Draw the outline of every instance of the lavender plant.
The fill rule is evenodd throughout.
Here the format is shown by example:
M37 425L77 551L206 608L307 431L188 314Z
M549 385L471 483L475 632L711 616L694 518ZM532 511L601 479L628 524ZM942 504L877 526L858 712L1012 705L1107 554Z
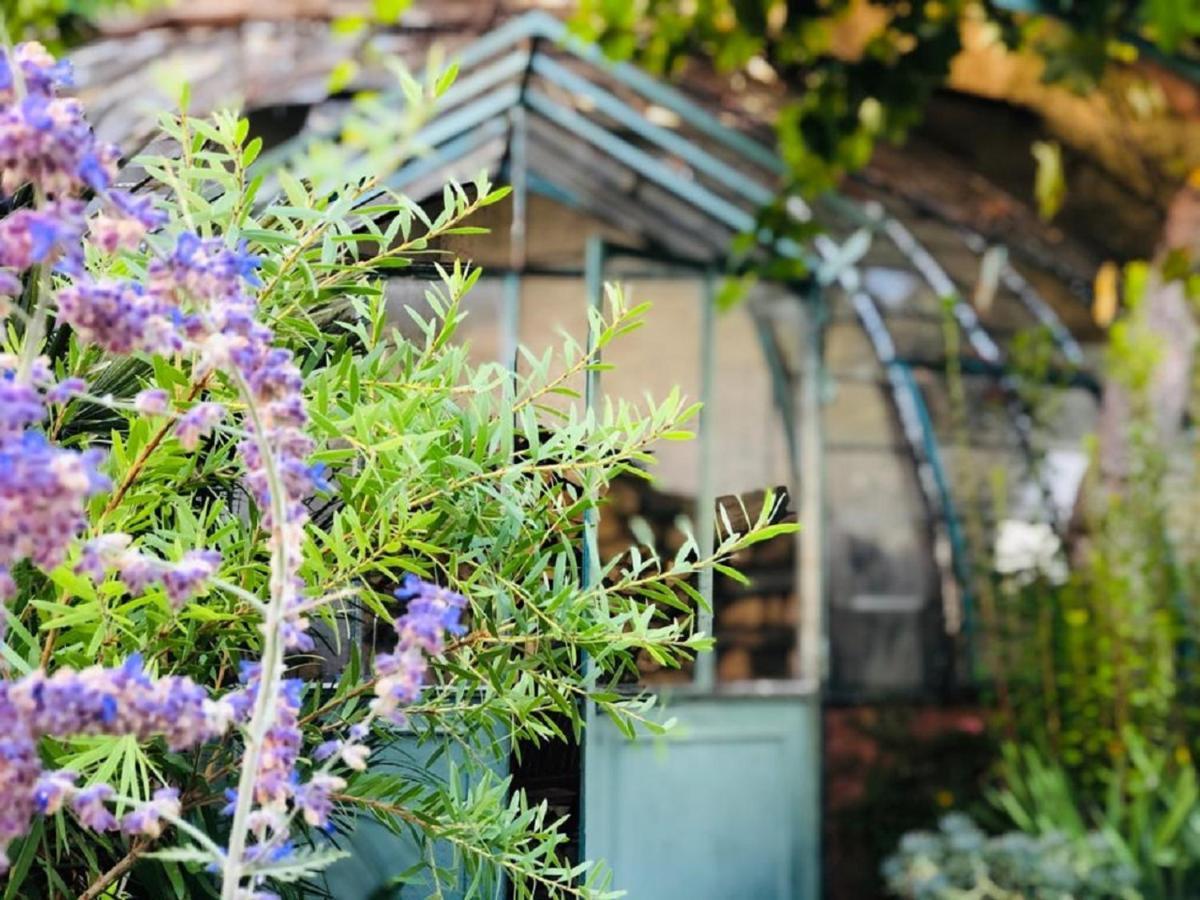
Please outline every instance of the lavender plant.
M546 402L643 316L612 292L611 314L594 318L592 346L567 343L562 357L529 358L529 372L514 379L498 366L472 367L452 336L477 270L445 265L412 341L389 329L382 272L407 266L476 210L505 196L486 182L448 185L436 216L385 185L452 70L421 84L401 73L398 105L367 98L336 143L317 143L284 168L255 163L262 145L236 115L162 118L173 152L138 160L148 188L135 194L118 187L119 152L95 140L77 102L59 95L70 73L36 44L21 44L0 56L0 168L8 212L0 222L0 293L7 326L0 384L0 592L6 601L0 691L0 845L9 874L4 896L215 896L253 900L314 890L316 873L339 856L337 842L364 814L451 847L477 886L507 878L519 895L605 896L602 869L567 863L561 827L490 771L489 762L514 743L564 739L563 720L577 735L592 702L628 731L656 725L646 698L619 691L641 649L672 665L709 645L693 628L695 571L772 534L769 504L748 534L728 536L707 560L690 541L669 565L639 552L609 563L599 584L579 588L579 523L615 473L640 469L656 439L675 438L693 410L675 393L658 407L610 406L598 417L555 412ZM379 750L402 739L463 748L476 787L467 795L435 778L367 767ZM396 647L366 663L352 634L370 620L393 621ZM304 680L320 641L342 652L342 671ZM431 863L429 878L456 878Z
M239 423L227 428L236 438L246 488L259 508L271 558L267 599L246 596L263 620L261 657L242 666L240 688L215 701L189 678L147 675L137 654L116 668L61 669L48 678L41 670L1 685L0 703L10 724L1 770L7 801L0 846L27 831L34 813L51 814L68 802L84 827L154 836L166 820L182 823L178 789L164 786L119 819L108 808L116 793L106 783L75 790L76 772L43 769L35 744L41 737L130 736L142 741L161 734L170 750L186 750L224 735L234 721L244 723L245 748L240 775L229 804L232 817L227 851L200 840L220 874L222 898L264 897L254 864L289 855L290 818L299 810L311 825L325 825L331 806L329 794L345 784L323 768L305 783L298 780L300 681L284 678L284 651L313 649L304 612L322 599L307 598L299 573L307 511L303 499L324 487L320 464L311 465L302 377L289 350L273 346L274 333L256 317L257 258L244 248L185 229L169 249L150 256L142 278L98 278L85 270L86 243L105 253L138 248L149 230L163 226L166 218L151 203L111 188L119 153L95 141L77 102L56 96L66 72L35 44L23 44L5 56L0 131L6 193L30 186L32 205L7 215L0 230L0 254L10 295L17 293L24 272L35 298L16 352L6 361L1 460L6 516L0 574L7 595L17 591L9 568L27 559L44 571L58 567L87 525L86 502L110 486L99 470L102 453L57 447L35 428L47 415L47 405L84 393L88 384L76 375L58 380L38 353L48 312L85 342L109 353L189 354L197 378L221 370L245 406ZM107 531L83 543L74 572L100 582L112 570L129 593L140 594L157 582L175 607L186 602L212 579L222 562L219 552L194 548L174 564L133 549L129 534ZM380 711L395 717L400 703L415 699L425 667L422 652L439 652L442 628L459 629L460 595L407 588L416 600L398 623L407 647L386 661L386 675L378 681ZM205 400L179 413L173 431L184 449L193 449L225 419L224 405ZM138 393L133 408L170 415L170 399L163 390ZM95 195L101 212L88 218L80 194ZM343 759L362 759L343 750Z

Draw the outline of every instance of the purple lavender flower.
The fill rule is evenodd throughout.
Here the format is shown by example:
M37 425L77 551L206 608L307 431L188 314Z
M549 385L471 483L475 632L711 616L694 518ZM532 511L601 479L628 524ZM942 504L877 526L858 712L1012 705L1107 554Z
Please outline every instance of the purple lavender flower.
M308 782L295 791L295 805L309 825L314 827L325 828L329 825L329 817L333 810L332 794L343 789L346 785L345 779L326 773L318 773Z
M53 447L39 433L26 432L18 438L0 441L0 566L9 566L26 557L44 569L52 569L63 561L70 543L86 524L84 505L88 498L105 489L109 483L96 469L103 455L98 451L77 452Z
M233 711L234 721L243 722L248 719L257 693L258 685L261 674L261 663L242 660L239 664L238 678L241 687L231 691L225 695L224 699Z
M4 297L9 298L18 296L23 291L23 284L19 276L11 270L5 269L0 269L0 297Z
M83 379L78 377L68 377L49 388L46 392L45 398L48 403L64 403L71 399L80 395L86 391L87 385Z
M150 290L181 304L189 301L218 316L218 328L222 323L228 307L245 310L252 308L254 302L244 293L243 284L259 284L255 272L259 264L258 258L244 251L244 245L234 250L218 238L202 239L193 233L185 232L179 236L175 247L169 258L152 260L148 270Z
M185 449L194 450L201 439L208 435L224 417L225 409L221 404L210 402L203 402L195 405L178 420L175 427L175 434Z
M313 760L323 761L337 754L346 766L355 771L365 771L367 767L367 759L372 751L363 742L369 732L369 725L365 722L360 722L350 727L346 740L330 740L324 742L314 749Z
M68 81L69 68L54 62L39 44L24 44L16 47L15 56L26 90L25 97L17 100L12 62L6 56L0 64L0 173L0 190L9 195L26 182L36 184L48 195L61 196L81 193L86 189L102 191L111 183L119 157L115 147L97 141L84 116L81 104L76 100L59 98L54 95L56 88Z
M123 817L120 824L121 832L130 835L142 835L152 838L160 837L164 829L164 819L177 818L182 811L177 788L165 787L155 791L151 800L143 804Z
M188 748L223 735L232 718L232 709L223 702L210 700L206 691L186 677L167 676L153 680L143 672L140 655L134 654L119 668L90 667L81 671L61 670L50 677L39 671L10 683L0 683L0 696L32 736L132 735L143 741L160 734L172 750Z
M13 839L24 834L35 811L34 789L41 772L41 765L34 740L9 717L5 715L0 718L7 725L0 735L0 797L4 797L4 803L0 805L0 874L8 870L9 861L4 850ZM4 700L0 695L0 714L9 712Z
M22 271L38 264L58 264L65 271L78 271L82 263L82 248L80 243L85 226L84 219L85 206L81 201L66 199L47 203L43 209L19 209L0 220L0 266Z
M301 616L283 617L280 625L280 629L284 642L285 649L302 653L311 653L315 648L315 643L311 635L307 634L308 618Z
M15 79L13 69L14 63L18 67L26 89L30 93L49 95L59 87L70 87L73 83L72 67L68 61L57 61L39 42L25 42L14 48L12 60L4 49L0 49L0 103L12 102L15 96L14 91Z
M59 317L73 328L81 340L96 344L113 353L130 353L136 351L168 353L183 349L184 341L177 329L175 310L134 282L120 281L97 282L81 279L59 291L57 300Z
M20 437L27 427L41 421L45 415L44 401L35 387L30 383L17 381L14 372L10 369L0 373L0 441L5 441Z
M408 603L406 612L395 620L398 641L394 653L379 655L376 659L376 698L370 707L377 715L399 724L405 721L403 708L418 699L428 671L428 657L438 655L444 651L444 633L461 634L466 631L460 620L467 601L462 595L422 580L409 573L394 593L397 598Z
M116 818L106 805L114 793L111 787L105 784L98 784L83 789L77 792L72 802L72 808L82 825L96 831L116 830L119 826Z
M149 196L136 196L124 191L109 191L106 195L108 204L100 213L91 219L89 232L92 242L105 253L111 254L121 249L136 249L149 231L163 226L167 220L166 214L155 208L153 199Z
M308 632L309 620L303 613L304 598L303 593L303 582L298 578L293 577L292 581L294 586L287 599L280 622L280 628L286 650L305 653L312 652L315 648L315 642Z
M126 191L111 190L106 195L106 199L115 213L123 217L137 222L146 232L164 226L169 218L165 212L155 207L153 195L136 195Z
M131 542L130 536L123 533L108 533L92 539L82 545L80 558L75 567L75 573L89 577L95 581L102 581L110 569L115 567Z
M134 398L134 405L136 410L143 415L164 415L170 411L169 397L166 391L161 389L146 389L137 393Z
M291 797L295 781L295 766L298 759L302 743L302 735L299 725L299 713L303 683L297 679L286 679L281 686L274 722L267 732L263 744L258 775L255 784L255 799L260 805L280 807Z
M257 414L237 450L246 467L246 486L261 506L273 553L284 560L276 581L284 647L312 650L299 572L308 495L328 488L321 465L311 465L302 375L289 351L273 346L273 331L255 320L258 259L244 246L182 233L167 257L151 260L143 282L90 280L83 272L83 235L106 254L137 247L148 232L167 224L151 200L112 190L117 150L96 141L78 102L55 96L69 74L38 45L26 44L0 59L0 191L11 193L26 183L38 187L39 208L19 210L0 221L0 295L13 296L22 289L20 273L37 265L52 266L72 279L56 293L56 317L84 340L115 353L193 352L195 378L219 370L233 376ZM187 678L149 678L136 655L120 668L32 674L0 685L0 720L12 724L10 752L0 752L0 797L9 783L23 785L17 804L0 814L0 850L25 829L32 813L60 808L72 788L66 773L40 775L35 743L42 737L98 734L129 735L143 741L159 735L175 750L223 735L231 720L248 716L260 686L259 668L248 666L243 687L217 702ZM100 454L56 449L31 430L44 418L47 402L61 402L84 388L73 380L56 385L44 366L23 384L0 382L0 594L12 564L25 557L46 569L60 563L84 524L84 503L107 484L96 470ZM287 839L289 809L318 827L327 824L340 778L322 773L301 785L295 771L302 743L299 682L288 679L271 699L273 715L254 774L251 829L257 841L244 859L280 859L292 852ZM201 590L221 562L214 551L194 550L173 564L137 552L126 535L106 535L83 546L76 570L99 580L114 570L132 592L160 582L174 605ZM456 593L432 591L415 594L403 622L394 687L415 697L425 673L424 654L440 652L443 628L457 628ZM178 794L166 788L120 823L127 833L157 836L164 817L178 814ZM184 448L193 449L224 417L223 406L205 401L184 413L174 430ZM118 824L106 805L112 791L99 784L74 794L73 809L86 826L107 831ZM366 765L365 733L354 732L337 750L352 769ZM152 415L170 411L165 391L139 393L134 407ZM87 223L81 195L97 194L101 211ZM281 485L268 479L268 468L280 474Z
M115 563L120 579L132 595L139 595L145 593L147 589L160 581L162 573L161 562L156 558L134 551L123 553Z
M320 784L310 796L299 783L296 768L303 740L299 719L303 683L295 679L284 679L276 697L273 721L263 738L258 768L252 786L253 798L258 807L251 814L246 824L259 842L245 851L245 861L250 862L263 857L280 858L290 852L287 840L289 803L301 812L301 802L308 803L320 809ZM246 663L242 667L243 688L225 697L239 718L246 717L256 702L260 683L261 667L258 663ZM225 814L233 814L237 807L238 791L228 790Z
M33 795L34 803L38 813L45 815L52 815L60 809L69 795L75 790L75 783L79 777L77 773L66 770L57 770L43 773L35 785Z
M53 814L73 792L75 774L67 771L43 772L36 747L39 737L99 734L132 735L143 741L161 733L171 749L181 750L223 735L232 720L233 708L224 701L211 701L205 691L186 678L174 677L151 679L143 672L140 657L134 656L118 669L106 669L98 666L78 672L62 670L49 677L38 671L13 682L0 682L0 721L5 725L0 737L0 827L0 872L8 866L4 851L11 840L25 833L34 813ZM95 785L73 793L72 808L85 826L98 830L114 830L118 824L106 805L113 792L107 785ZM176 794L169 790L157 793L151 803L154 820L175 811ZM132 821L146 834L152 827L149 815Z
M137 249L146 233L146 228L137 220L102 212L92 218L89 223L89 236L91 243L105 253L111 255L122 249Z
M114 570L131 593L140 594L154 584L162 584L173 607L179 607L204 588L221 563L221 554L212 550L192 550L187 552L180 561L173 563L143 554L132 548L130 536L122 533L109 533L85 542L75 569L77 574L85 575L96 581L102 581L110 570Z
M178 607L185 603L201 590L219 567L222 559L221 554L212 550L191 550L186 553L179 563L165 565L161 577L164 588L172 605Z
M146 286L133 281L95 282L84 275L84 234L105 253L138 246L149 230L161 228L168 219L150 199L110 190L118 161L117 149L97 141L78 102L55 95L69 80L69 66L57 63L39 44L23 44L11 51L0 50L0 194L32 184L39 205L12 212L0 220L0 299L22 292L22 273L36 266L52 267L72 279L55 293L55 316L81 338L114 353L167 352L224 346L224 363L243 358L242 374L277 410L266 410L267 427L299 426L303 417L300 378L288 354L270 350L271 330L254 322L254 300L244 289L257 284L257 259L244 250L190 235L180 238L170 259L151 264ZM0 681L0 846L0 870L7 866L4 848L27 829L33 814L59 811L68 800L84 826L104 831L117 827L108 785L95 785L75 792L73 772L43 772L37 750L40 738L92 735L130 736L142 741L161 736L170 749L181 750L223 735L239 709L235 699L215 700L187 677L151 678L136 654L119 667L32 673L14 681ZM47 570L59 565L86 524L86 502L109 484L97 469L103 454L55 447L33 429L45 418L47 403L62 403L86 389L80 378L56 382L44 359L33 363L0 356L0 600L17 592L10 568L24 558ZM192 550L174 564L137 553L126 534L92 540L83 547L76 569L100 580L113 568L131 589L161 583L172 603L182 603L202 588L221 562L214 550ZM275 726L269 733L256 793L266 799L292 796L295 762L300 746L298 686L290 683L281 693ZM164 818L179 814L178 792L167 787L121 821L126 833L158 836ZM181 442L192 447L216 425L225 411L216 403L200 403L176 427ZM166 413L169 397L151 391L138 397L138 407ZM276 444L297 454L310 452L304 436L283 434ZM295 608L289 619L294 644L305 641L303 616ZM84 195L96 193L101 211L88 223ZM303 507L292 504L286 528L298 530ZM320 784L306 795L308 807L322 809Z
M465 633L466 627L461 622L461 615L466 606L466 599L462 595L421 579L411 573L406 573L400 585L393 593L398 600L407 603L406 614L395 624L399 634L403 627L412 627L429 635L430 645L426 650L432 654L441 652L440 629L457 636Z

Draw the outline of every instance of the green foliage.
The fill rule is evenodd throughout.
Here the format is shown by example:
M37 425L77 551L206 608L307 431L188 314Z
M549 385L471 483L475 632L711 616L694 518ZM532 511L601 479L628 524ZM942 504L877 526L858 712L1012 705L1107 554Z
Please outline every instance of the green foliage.
M14 42L31 38L40 40L53 47L74 42L81 31L103 14L118 11L145 11L164 5L169 0L7 0L0 11L0 31L7 31L7 37Z
M1101 833L1118 854L1138 875L1139 890L1147 900L1184 900L1200 893L1200 795L1195 768L1188 753L1157 747L1128 728L1124 735L1125 753L1108 774L1103 800L1094 803L1075 788L1067 770L1030 747L1006 746L999 773L1002 786L992 794L992 801L1025 835L1063 835L1077 843L1088 843L1093 832Z
M1061 146L1055 141L1035 141L1031 148L1036 164L1034 192L1039 214L1044 220L1050 220L1057 214L1065 198L1067 188L1063 166Z
M1176 276L1136 263L1126 268L1124 286L1125 311L1111 328L1106 371L1127 415L1121 434L1107 433L1104 459L1094 441L1092 473L1083 490L1082 533L1072 550L1070 572L1060 581L1048 573L987 578L996 591L997 611L987 622L987 671L1001 700L1000 718L1007 734L1021 742L1005 748L990 801L1027 839L1065 841L1073 854L1093 846L1096 834L1137 877L1137 896L1161 900L1196 896L1200 889L1200 795L1195 768L1196 627L1192 600L1198 560L1195 542L1180 524L1189 522L1197 484L1185 485L1171 475L1171 449L1163 446L1151 392L1162 343L1151 325L1147 291ZM1032 337L1017 348L1030 377L1018 379L1036 422L1051 416L1046 399L1026 390L1045 368L1046 355Z
M780 78L797 88L778 118L779 149L798 186L809 192L833 185L842 173L861 167L869 160L875 141L900 139L918 119L926 101L948 75L950 62L961 46L957 23L966 3L925 0L891 7L879 17L882 24L871 32L857 58L850 59L839 53L834 41L834 29L858 4L841 0L798 12L779 0L734 3L730 0L684 5L668 0L642 0L636 3L582 0L576 21L579 29L620 59L633 56L656 71L677 70L690 54L710 59L722 72L747 69L753 77Z
M1007 734L1029 741L1060 758L1086 797L1100 797L1112 770L1126 755L1128 735L1171 749L1196 751L1196 719L1189 702L1200 687L1193 646L1197 636L1190 598L1199 562L1195 543L1180 531L1180 513L1188 513L1171 478L1167 448L1162 448L1149 391L1160 348L1148 320L1143 298L1151 274L1145 265L1134 264L1125 271L1125 314L1112 326L1105 372L1129 411L1122 435L1109 434L1103 460L1098 442L1093 441L1091 474L1083 486L1082 535L1072 549L1071 570L1065 579L1014 577L998 580L1001 613L989 631L994 655L1003 661L1004 688L1012 697L1005 711ZM1115 457L1120 459L1120 474L1112 472Z
M949 75L951 61L961 48L960 27L965 20L989 22L1008 46L1030 48L1045 60L1044 79L1082 90L1092 87L1111 62L1135 60L1138 51L1130 41L1138 38L1165 52L1193 51L1200 28L1200 15L1191 4L1169 0L1050 0L1033 4L1001 2L968 3L957 0L915 0L905 3L863 3L847 0L801 5L781 0L722 0L685 4L670 0L580 0L575 24L585 36L599 40L611 55L621 59L633 57L656 71L681 71L690 55L710 60L723 72L741 70L754 79L785 82L792 90L777 120L780 153L789 166L794 188L813 193L835 185L841 176L866 164L878 140L899 140L919 121L928 102Z
M116 13L137 14L169 7L180 0L6 0L0 7L0 31L7 31L7 37L14 42L36 38L54 49L76 44L94 32L94 27L104 16ZM367 14L340 18L331 23L334 34L352 33L373 24L395 25L411 5L411 0L372 0ZM353 60L345 60L340 64L348 80L357 69ZM341 90L338 85L330 90Z
M681 438L697 409L677 392L646 404L605 403L594 413L561 404L576 376L601 368L598 352L640 326L648 309L628 306L616 287L591 322L591 347L565 337L560 353L525 354L520 374L494 364L474 366L456 337L464 298L481 275L435 249L439 238L478 232L465 220L508 193L486 181L447 185L438 203L418 204L386 186L439 94L453 78L435 72L425 84L399 72L401 105L363 97L336 143L314 143L286 161L260 160L246 120L225 112L207 120L165 115L161 123L174 151L137 160L180 220L201 233L241 241L262 257L260 307L305 374L312 431L333 492L312 505L302 573L313 591L340 599L313 609L344 666L330 676L314 659L293 658L294 671L311 676L301 717L309 748L364 718L372 688L367 635L392 617L390 590L409 571L463 592L470 600L469 632L450 645L404 731L374 736L375 748L417 742L441 757L455 748L468 789L420 770L379 768L350 778L334 817L342 834L366 816L456 850L454 872L432 861L422 874L432 893L464 876L480 896L492 894L503 875L516 896L610 897L604 868L566 860L564 827L491 772L512 746L578 739L591 703L631 735L665 728L636 686L636 653L676 667L712 643L694 630L699 596L690 582L699 570L776 533L769 502L747 534L726 534L711 557L702 559L692 538L668 561L641 547L605 563L599 582L580 588L583 515L600 507L606 483L621 473L647 474L656 441ZM20 571L23 602L12 609L4 652L13 671L114 662L140 651L152 673L184 674L220 690L232 684L239 661L256 654L262 639L251 605L267 593L268 557L257 514L242 492L232 433L220 431L197 453L185 453L170 430L126 411L121 402L145 387L160 387L178 401L204 396L237 408L237 390L220 372L200 376L182 359L115 364L63 332L49 341L58 374L79 375L114 398L109 408L72 401L51 428L51 439L110 447L113 493L97 498L90 518L95 531L123 531L167 559L198 546L221 550L226 582L176 612L158 587L130 597L115 580L93 587L65 564L48 576ZM195 847L160 854L157 842L86 833L59 814L14 847L6 897L206 897L213 892ZM227 825L217 812L239 766L237 741L184 754L121 740L90 739L47 745L48 762L118 786L122 795L143 799L159 782L179 786L188 823L218 841ZM332 858L326 837L313 832L298 867L274 872L282 896L321 891L310 876ZM387 304L385 276L407 276L419 260L437 272L426 294L428 314ZM148 256L131 253L89 266L117 275L141 271Z

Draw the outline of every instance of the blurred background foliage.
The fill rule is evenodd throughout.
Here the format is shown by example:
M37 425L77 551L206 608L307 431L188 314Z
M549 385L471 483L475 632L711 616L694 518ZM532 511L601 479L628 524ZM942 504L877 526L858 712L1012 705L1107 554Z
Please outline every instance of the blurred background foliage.
M1044 59L1043 79L1081 91L1093 90L1111 62L1130 62L1142 51L1197 61L1200 9L1184 0L982 0L912 0L872 4L857 0L714 0L685 4L670 0L580 0L576 22L581 34L598 41L616 58L632 58L655 71L671 73L698 56L712 61L724 74L739 72L757 80L787 84L789 97L778 118L778 143L797 188L810 192L833 186L842 175L865 165L877 140L900 141L919 120L933 93L946 82L954 58L963 50L963 22L980 24L1007 47L1032 50Z
M1200 479L1193 415L1200 405L1200 380L1193 375L1186 405L1192 416L1181 437L1163 423L1159 376L1171 339L1154 320L1166 297L1175 297L1195 315L1200 296L1190 265L1169 251L1152 263L1129 263L1119 279L1122 308L1110 325L1103 367L1107 408L1120 408L1119 428L1101 427L1089 443L1091 463L1058 571L999 575L981 558L973 573L981 593L995 599L990 614L984 609L983 696L992 711L993 733L1005 742L984 783L984 803L966 804L974 819L950 817L935 832L917 831L905 837L883 868L890 889L900 897L949 898L964 896L1065 898L1114 897L1179 900L1200 895L1200 797L1194 760L1199 751L1200 631L1196 599L1200 576ZM1029 393L1036 417L1049 415L1048 398ZM966 515L981 518L979 496ZM1131 881L1108 867L1117 865L1134 874ZM1001 835L986 838L975 821ZM1097 880L1086 874L1097 868L1104 874Z
M40 40L56 51L82 40L93 33L95 21L103 15L118 12L143 12L162 5L165 0L6 0L2 8L3 20L9 41L17 41L32 38Z

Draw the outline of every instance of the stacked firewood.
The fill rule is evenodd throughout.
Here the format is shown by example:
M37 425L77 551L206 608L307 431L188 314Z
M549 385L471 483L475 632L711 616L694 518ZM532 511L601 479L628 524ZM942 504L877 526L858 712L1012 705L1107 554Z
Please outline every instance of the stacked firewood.
M749 580L747 585L720 573L714 578L714 631L717 638L717 677L720 682L789 678L793 673L792 657L795 649L798 608L795 586L795 535L781 535L738 552L729 562ZM686 528L696 521L694 498L662 492L640 477L622 476L610 485L599 521L597 538L601 557L607 561L626 552L649 535L660 558L670 561L687 540ZM744 495L718 498L718 506L725 508L726 516L717 515L718 541L723 536L726 518L735 531L745 530L747 520L756 520L765 498L762 491ZM637 660L643 683L656 686L686 683L693 677L689 669L666 669L644 654ZM775 490L772 521L792 520L786 490Z

